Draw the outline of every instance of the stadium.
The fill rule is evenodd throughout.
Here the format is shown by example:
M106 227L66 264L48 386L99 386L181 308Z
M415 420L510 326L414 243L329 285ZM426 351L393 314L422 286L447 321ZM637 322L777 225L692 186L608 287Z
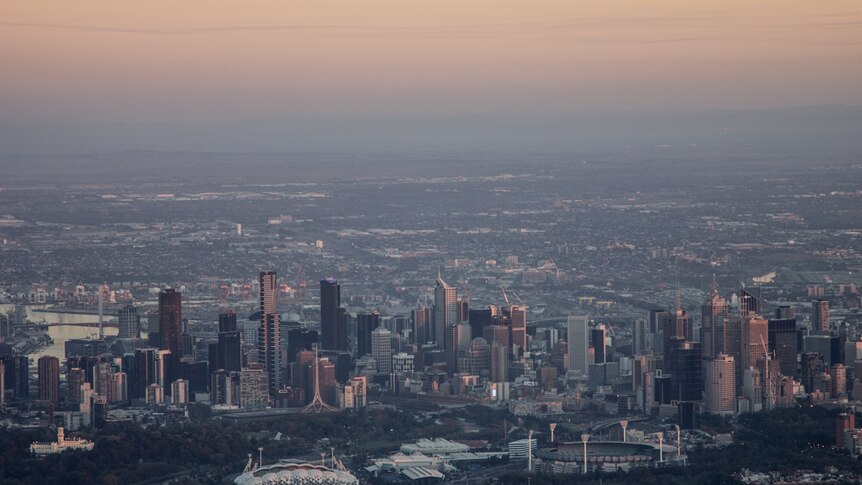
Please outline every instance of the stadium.
M233 481L237 485L359 485L359 480L347 471L328 468L324 466L307 463L289 462L281 462L275 464L263 466L243 473Z
M659 460L659 450L658 445L643 443L605 441L603 442L588 442L586 454L588 471L601 470L609 471L624 470L642 466L651 466ZM534 453L537 469L547 473L562 474L583 473L584 447L583 442L557 443L555 447L538 449ZM669 448L665 447L666 453ZM670 455L666 454L665 459Z

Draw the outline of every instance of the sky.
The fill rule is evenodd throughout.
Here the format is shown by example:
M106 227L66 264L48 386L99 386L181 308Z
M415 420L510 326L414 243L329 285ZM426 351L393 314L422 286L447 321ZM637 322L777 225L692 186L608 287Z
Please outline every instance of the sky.
M760 1L632 0L315 0L306 2L249 0L99 0L0 0L0 126L16 136L46 130L96 136L117 127L160 127L162 137L184 127L199 131L205 126L237 127L249 120L279 120L285 130L308 119L349 119L372 125L379 120L517 113L608 111L675 111L777 108L840 104L862 106L862 3L858 0L764 0ZM0 135L0 149L9 145L9 136Z

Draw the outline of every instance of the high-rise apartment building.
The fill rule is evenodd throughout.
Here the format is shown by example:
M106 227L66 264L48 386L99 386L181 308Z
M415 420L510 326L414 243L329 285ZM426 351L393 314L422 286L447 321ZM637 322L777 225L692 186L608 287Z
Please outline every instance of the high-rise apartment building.
M275 396L282 384L281 375L281 358L280 317L277 307L277 277L275 271L265 271L260 273L260 301L261 323L258 333L258 360L261 364L266 375L268 388L270 396Z
M727 317L727 305L725 300L719 294L715 280L713 280L713 285L702 307L701 334L701 340L703 347L704 359L711 360L717 358L719 354L724 353L724 322ZM692 339L692 335L687 335L687 338Z
M829 301L824 299L820 299L812 302L813 310L812 324L811 333L818 333L827 335L830 333L829 318Z
M734 415L736 410L736 391L734 358L730 356L722 354L715 358L705 362L705 403L707 412L720 415Z
M118 338L125 339L134 339L139 338L140 332L140 317L136 307L132 305L127 305L118 311L118 325L119 329Z
M457 291L456 287L447 284L438 273L435 289L434 316L433 320L434 330L434 340L438 347L445 348L445 332L447 327L458 323Z
M177 375L183 347L182 313L181 309L182 301L182 294L174 289L169 288L159 293L159 324L160 350L170 350L170 358L166 365L167 378L169 383Z
M51 356L42 356L37 360L38 372L39 400L57 404L60 397L60 372L59 359Z
M588 372L587 353L588 342L587 339L587 316L580 316L570 315L567 320L567 338L569 361L568 371L572 374L580 376L587 376Z

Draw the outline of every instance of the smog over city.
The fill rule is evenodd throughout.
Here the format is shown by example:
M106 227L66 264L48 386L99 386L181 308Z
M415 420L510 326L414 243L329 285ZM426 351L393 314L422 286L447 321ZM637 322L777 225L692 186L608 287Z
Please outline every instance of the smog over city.
M851 0L741 2L658 1L274 1L78 2L8 0L0 12L0 484L119 484L672 483L858 483L862 474L862 429L855 426L862 397L862 5Z

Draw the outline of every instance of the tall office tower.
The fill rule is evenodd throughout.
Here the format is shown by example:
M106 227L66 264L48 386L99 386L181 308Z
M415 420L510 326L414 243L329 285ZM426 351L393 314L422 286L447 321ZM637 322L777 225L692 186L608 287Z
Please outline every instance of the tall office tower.
M299 328L295 328L288 331L288 343L287 356L288 362L295 362L296 360L297 353L301 351L311 351L318 342L318 331Z
M42 401L46 401L57 404L60 396L60 374L59 359L51 356L42 356L37 360L38 370L39 398Z
M447 368L448 372L452 373L460 371L458 367L458 360L462 353L469 350L471 339L470 340L471 330L468 324L459 324L455 325L450 325L446 328L445 339L445 351L447 362Z
M664 350L664 334L670 314L665 309L651 309L649 315L649 333L652 339L652 347L656 354L663 354Z
M716 358L706 361L705 368L705 402L707 412L720 415L735 415L736 401L735 367L733 357L722 354Z
M652 346L649 338L648 327L648 321L644 318L635 318L632 323L632 334L633 338L632 347L632 355L641 355L645 352L647 348L652 348Z
M496 383L508 381L509 355L508 346L499 344L499 342L493 341L490 346L490 358L491 381Z
M511 328L513 351L513 356L519 357L528 350L527 345L526 320L526 314L527 308L522 305L512 305L510 309Z
M381 325L372 331L371 340L371 354L377 364L378 373L383 374L390 374L392 367L392 357L391 332Z
M820 299L812 303L813 309L812 324L811 333L818 333L826 335L830 334L829 317L829 300Z
M740 313L744 316L750 313L759 314L761 313L761 287L755 287L747 289L744 288L740 290Z
M5 404L6 377L6 369L4 361L0 358L0 406L6 405Z
M261 322L258 335L258 360L263 366L267 379L266 379L270 396L275 396L282 384L281 377L281 360L280 317L277 307L277 277L275 271L265 271L260 273L260 300Z
M129 394L131 399L142 399L146 397L147 388L151 384L157 383L156 368L156 349L136 349L134 356L134 367L133 372L130 378Z
M597 364L605 363L607 355L606 348L606 328L602 323L595 328L590 330L590 345L594 350L594 363Z
M237 325L237 317L236 313L232 310L228 310L227 312L221 313L218 316L219 332L234 332L238 330Z
M14 399L19 400L24 400L29 399L29 360L27 356L14 356L6 355L1 358L5 368L4 379L5 377L5 390L12 390Z
M362 357L371 354L371 335L374 330L379 327L381 322L379 313L375 311L371 313L359 313L356 318L357 348L357 357Z
M468 322L469 320L469 301L465 300L459 299L456 304L458 309L457 323Z
M499 314L499 309L495 306L492 305L486 308L472 309L469 310L468 320L471 328L471 337L474 338L484 336L483 329L486 327L493 324L493 318Z
M484 327L482 336L487 342L491 343L496 342L502 346L510 349L509 328L503 325L490 325Z
M822 354L815 352L804 352L801 357L801 381L805 388L806 392L810 392L814 390L814 383L815 377L824 371L824 360Z
M459 361L459 366L460 372L472 375L487 375L491 367L491 349L487 342L484 338L478 337L471 341L469 349L461 354Z
M798 334L795 317L788 317L788 313L779 308L776 312L777 318L768 320L768 347L770 352L774 354L779 364L780 371L782 375L793 377L798 376L797 365L797 356L799 351L798 338Z
M112 400L112 393L113 369L111 365L105 362L101 362L95 365L93 373L94 377L93 382L93 387L97 395L106 397L109 402Z
M740 386L743 381L743 359L742 355L743 343L743 326L742 317L737 314L727 316L724 323L724 341L723 346L725 354L733 357L736 370L735 376L737 385ZM764 341L766 340L766 336L764 336Z
M232 311L219 314L219 330L218 339L215 348L215 355L209 355L210 372L222 369L228 371L240 371L242 366L242 343L241 332L237 330L237 321L236 314Z
M242 366L242 356L241 347L242 349L241 334L239 331L228 331L218 333L217 352L215 366L211 360L211 370L222 369L228 371L240 371Z
M796 319L796 313L795 308L787 305L782 305L777 308L775 314L777 319Z
M174 289L169 288L159 293L159 322L160 350L170 350L170 358L166 368L168 383L178 373L180 360L182 356L183 342L181 303L182 299L182 294Z
M580 316L570 315L567 320L567 338L569 361L568 372L573 375L582 376L586 377L588 374L587 351L588 344L587 337L587 316Z
M413 343L419 345L427 343L433 340L432 332L433 328L432 322L433 318L431 308L421 307L412 311L413 331Z
M767 320L755 314L750 314L743 316L742 343L742 360L740 368L743 370L756 367L758 360L764 359L767 350L762 346L769 341L769 324ZM795 353L793 357L795 365Z
M701 343L689 341L675 336L670 342L665 361L665 369L671 373L671 395L674 400L681 401L701 401L704 382L703 377L703 364Z
M684 309L678 305L674 313L669 315L665 321L665 326L663 334L663 351L666 355L668 351L670 340L674 338L691 339L694 337L689 333L690 323L690 318Z
M807 335L803 337L803 352L819 352L823 357L824 365L831 366L841 361L837 358L840 350L838 337L833 337L829 335Z
M727 305L725 300L719 295L715 278L713 279L712 287L702 307L701 334L701 341L703 346L704 358L710 360L717 358L720 354L724 353L723 345L724 341L724 321L727 317ZM692 335L688 335L687 338L692 339Z
M119 331L118 338L125 339L134 339L139 338L140 332L140 318L136 307L132 305L127 305L118 311L118 321Z
M81 403L81 387L86 381L86 375L83 369L75 367L76 368L69 369L67 376L68 384L68 402L76 404Z
M445 331L447 327L458 323L457 292L456 287L448 285L442 278L438 272L435 289L435 297L433 325L434 325L434 340L438 347L444 348L445 344Z
M114 372L112 375L112 385L111 392L112 402L127 402L129 398L128 395L128 377L126 372Z
M320 336L322 349L327 350L348 350L347 327L345 318L340 316L340 286L335 278L330 277L320 281Z
M836 398L847 393L847 368L842 364L836 364L830 369L831 383L831 397Z

